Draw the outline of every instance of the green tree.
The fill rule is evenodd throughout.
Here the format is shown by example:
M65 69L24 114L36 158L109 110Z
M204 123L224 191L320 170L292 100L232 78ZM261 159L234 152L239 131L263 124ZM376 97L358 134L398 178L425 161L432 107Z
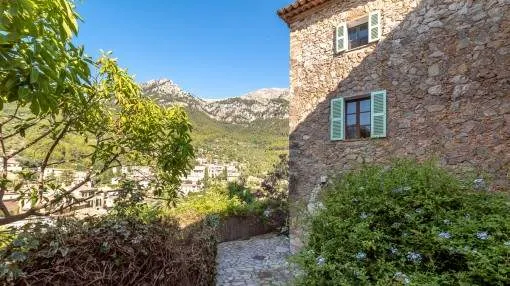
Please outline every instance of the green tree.
M209 169L207 166L204 171L204 176L203 180L204 188L207 188L209 185L209 179L210 181L209 173Z
M281 154L277 163L273 165L273 171L269 172L261 183L261 188L264 192L264 195L274 200L283 202L287 201L288 197L288 181L289 171L288 158L286 154Z
M77 199L74 195L77 190L88 182L96 180L113 167L119 167L126 163L152 166L153 176L150 186L155 195L170 201L176 197L180 177L191 169L190 160L193 156L190 136L191 126L184 110L179 107L163 108L141 95L140 88L126 70L120 68L108 52L95 61L85 55L82 47L75 47L71 41L77 30L77 14L72 1L66 0L0 0L0 92L2 112L0 116L0 156L3 160L0 175L0 212L5 217L0 219L0 226L32 216L45 216L70 208L91 198ZM43 175L48 167L79 162L85 166L86 174L82 181L68 187L63 187L46 180ZM37 170L27 174L16 184L7 178L7 160L30 150L38 152ZM5 192L17 192L22 204L28 205L28 210L16 215L11 214L2 201ZM73 151L71 156L56 156L56 151L70 138L83 141L89 147Z

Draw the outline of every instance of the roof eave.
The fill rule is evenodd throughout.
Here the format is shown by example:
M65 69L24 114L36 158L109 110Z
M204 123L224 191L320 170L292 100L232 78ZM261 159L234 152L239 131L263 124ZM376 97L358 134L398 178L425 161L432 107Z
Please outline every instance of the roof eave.
M331 0L296 0L296 2L285 7L277 11L278 16L289 25L291 24L295 17L301 14L326 2Z

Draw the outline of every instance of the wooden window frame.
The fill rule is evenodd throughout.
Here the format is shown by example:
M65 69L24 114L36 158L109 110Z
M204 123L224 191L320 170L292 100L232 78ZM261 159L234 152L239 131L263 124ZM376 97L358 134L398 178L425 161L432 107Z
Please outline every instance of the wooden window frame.
M369 128L370 134L366 137L361 137L361 126L366 126L361 124L361 113L360 103L365 100L371 101L371 95L361 95L345 99L344 108L344 131L345 137L344 135L345 140L359 140L371 138L371 130L372 128L371 123ZM347 117L354 114L356 115L356 125L348 125ZM349 137L348 127L356 126L356 137ZM354 101L356 104L356 109L355 113L348 113L348 107L349 103L353 103ZM369 118L372 114L371 108L369 112ZM367 112L362 112L365 113Z

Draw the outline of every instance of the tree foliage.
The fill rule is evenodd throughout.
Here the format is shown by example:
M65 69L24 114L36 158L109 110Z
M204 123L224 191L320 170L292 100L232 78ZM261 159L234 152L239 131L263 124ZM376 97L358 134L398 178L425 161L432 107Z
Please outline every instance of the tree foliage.
M73 2L66 0L51 1L45 0L0 0L0 7L0 104L7 102L29 103L33 113L37 114L50 111L58 112L59 98L64 94L68 96L79 96L79 82L88 82L90 78L90 59L85 56L83 47L78 47L72 44L71 40L78 30L78 16L74 9Z
M288 197L288 184L289 168L289 164L287 155L283 154L279 156L280 161L273 165L273 171L269 172L261 183L261 188L264 193L263 195L271 199L283 202L287 201Z
M0 219L0 225L35 215L47 215L69 208L90 198L76 199L75 194L78 189L113 168L128 164L151 165L153 176L149 186L154 195L170 200L175 197L180 177L190 169L190 159L193 155L190 135L191 127L186 112L180 107L163 108L143 96L139 87L125 70L119 67L116 60L106 52L96 62L83 53L83 47L75 47L71 41L77 30L77 16L72 1L34 0L6 1L0 0L0 93L2 108L6 102L15 107L2 110L0 121L0 154L2 159L0 189L0 210L6 218ZM47 168L75 161L85 162L86 177L70 186L59 185L47 180L44 173ZM16 180L8 178L7 161L29 150L42 155L36 164L38 168L21 175ZM20 214L12 215L1 200L6 192L16 193L26 210ZM74 152L73 156L55 157L56 151L70 138L84 142L88 147ZM30 105L30 113L25 109ZM19 145L12 142L24 142Z

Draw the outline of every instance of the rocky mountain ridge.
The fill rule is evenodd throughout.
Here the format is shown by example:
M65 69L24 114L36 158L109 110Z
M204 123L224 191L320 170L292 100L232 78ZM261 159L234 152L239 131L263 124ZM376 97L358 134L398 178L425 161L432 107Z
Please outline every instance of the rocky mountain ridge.
M257 90L241 96L227 99L209 101L201 99L182 89L172 81L168 79L160 79L146 82L140 85L144 94L152 98L160 104L165 106L177 104L190 108L204 112L210 117L219 121L238 124L249 123L259 119L288 119L289 93L288 89L278 88L266 88Z

